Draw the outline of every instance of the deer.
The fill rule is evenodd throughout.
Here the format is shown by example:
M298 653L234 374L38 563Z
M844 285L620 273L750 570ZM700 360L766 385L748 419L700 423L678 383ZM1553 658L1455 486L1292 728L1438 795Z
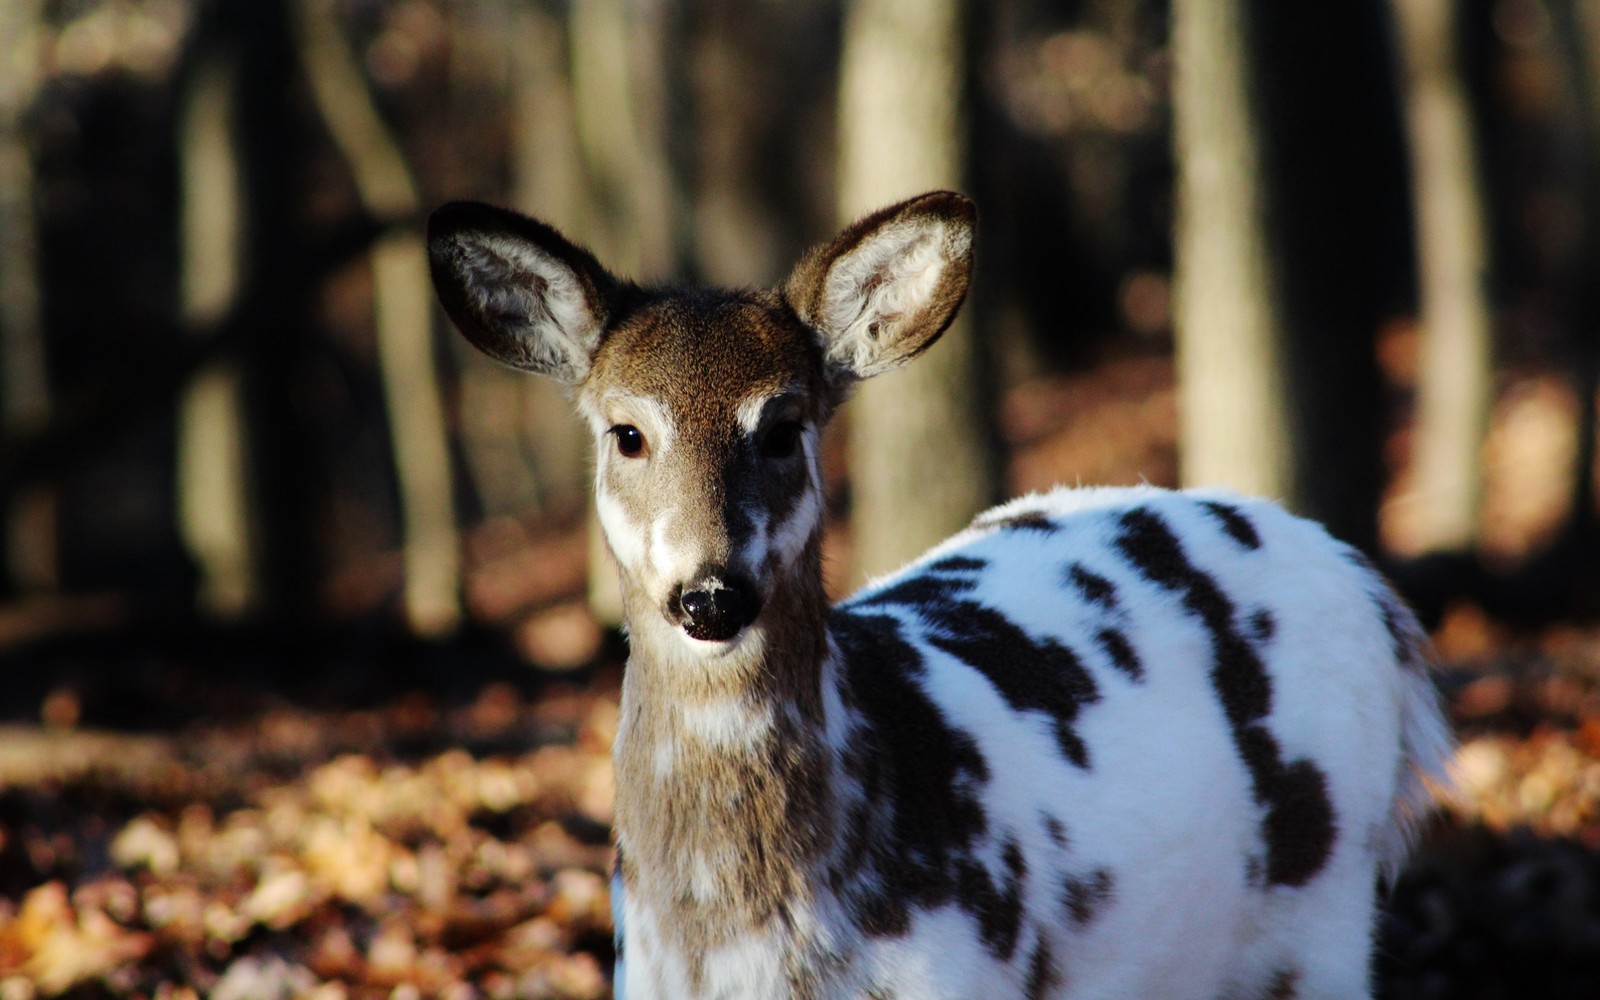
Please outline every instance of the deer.
M907 566L832 607L823 585L824 490L819 433L860 381L905 365L938 341L964 300L974 267L975 205L961 194L936 190L869 214L803 255L781 286L739 290L647 286L619 277L551 226L483 203L455 202L436 209L427 228L432 274L444 311L471 344L503 364L563 382L595 441L594 506L620 576L628 649L614 752L616 996L640 998L1369 998L1371 955L1383 883L1394 879L1452 755L1422 627L1366 557L1278 505L1216 489L1062 488L1002 504Z

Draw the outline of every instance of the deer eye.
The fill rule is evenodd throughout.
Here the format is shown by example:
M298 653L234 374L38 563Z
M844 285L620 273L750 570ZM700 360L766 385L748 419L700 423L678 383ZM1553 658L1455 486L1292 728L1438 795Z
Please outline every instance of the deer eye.
M790 457L796 452L803 430L802 425L797 421L782 421L769 428L763 436L760 443L760 450L765 457L777 459Z
M646 450L646 443L643 435L637 428L631 425L617 425L610 428L609 433L614 436L618 452L624 457L633 458L643 457Z

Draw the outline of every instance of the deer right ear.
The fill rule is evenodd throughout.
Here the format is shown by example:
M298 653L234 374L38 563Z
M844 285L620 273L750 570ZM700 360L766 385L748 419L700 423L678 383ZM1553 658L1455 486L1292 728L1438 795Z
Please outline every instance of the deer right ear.
M952 192L938 190L878 211L846 228L832 243L813 248L797 265L785 285L784 294L801 319L819 333L830 371L847 379L865 378L901 366L932 345L950 324L967 291L972 267L976 209L968 197Z
M437 209L428 220L428 249L434 286L448 316L473 345L507 366L546 375L572 386L582 381L600 343L619 284L588 252L568 241L553 228L513 212L474 202L454 202Z

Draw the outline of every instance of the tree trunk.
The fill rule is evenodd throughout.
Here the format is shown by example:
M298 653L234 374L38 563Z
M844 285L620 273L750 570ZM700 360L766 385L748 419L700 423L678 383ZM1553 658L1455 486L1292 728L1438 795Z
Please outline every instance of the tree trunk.
M1178 168L1174 316L1180 428L1180 475L1185 486L1221 484L1258 496L1291 499L1293 479L1285 367L1281 352L1283 318L1268 255L1263 171L1251 103L1245 17L1242 0L1173 0L1175 155Z
M177 485L179 531L199 572L198 602L209 613L227 618L244 614L258 598L246 464L240 379L236 360L229 358L200 368L184 391L179 405ZM237 68L229 56L203 52L190 78L180 114L181 290L183 319L188 328L199 331L217 323L234 305L240 287L240 236L243 218L233 119Z
M591 228L595 211L578 145L573 92L562 24L553 14L535 5L514 10L510 59L513 100L513 207L551 223L580 242ZM514 379L519 401L515 414L522 448L533 457L539 502L543 509L559 512L577 508L588 496L588 430L575 415L561 387L549 379L531 378L501 371L501 377Z
M1466 552L1477 538L1481 487L1481 450L1488 423L1493 394L1491 316L1487 295L1488 253L1483 189L1478 170L1474 126L1456 51L1456 5L1447 0L1392 0L1403 59L1417 233L1421 344L1414 451L1416 472L1414 500L1426 513L1418 519L1421 549Z
M889 571L965 524L999 495L991 414L987 406L982 363L969 312L964 312L931 350L906 368L865 383L847 413L850 438L850 472L855 579ZM964 66L963 8L957 0L858 0L850 5L845 18L839 102L839 208L842 222L930 189L962 187L964 177Z
M40 81L39 50L43 31L42 0L8 0L0 5L0 37L8 40L0 49L0 429L9 435L45 424L50 408L41 316L31 152L24 137L24 122ZM40 590L53 586L57 577L52 525L54 489L47 485L29 485L10 498L0 498L4 531L0 538L0 590Z
M461 573L450 460L438 374L433 356L431 287L422 233L404 228L379 239L371 254L379 360L401 501L405 610L410 627L420 635L441 635L456 629L460 620ZM420 200L399 148L384 125L362 79L355 58L341 36L331 0L297 0L297 30L317 108L350 167L360 199L368 213L378 220L412 218L420 214Z
M1340 5L1248 4L1230 0L1177 0L1174 9L1176 152L1179 170L1176 311L1182 477L1186 483L1215 483L1280 499L1296 511L1325 523L1335 535L1369 551L1376 543L1376 511L1382 485L1383 396L1374 343L1379 326L1404 295L1406 232L1395 220L1405 217L1399 132L1383 21L1375 0Z
M574 0L568 21L572 85L578 141L596 209L574 237L589 246L606 265L632 278L660 280L673 276L676 260L673 211L676 203L665 151L661 24L643 16L642 7L619 0ZM597 521L592 512L589 519L590 552L590 606L598 620L608 624L620 624L623 610L617 574L604 547Z

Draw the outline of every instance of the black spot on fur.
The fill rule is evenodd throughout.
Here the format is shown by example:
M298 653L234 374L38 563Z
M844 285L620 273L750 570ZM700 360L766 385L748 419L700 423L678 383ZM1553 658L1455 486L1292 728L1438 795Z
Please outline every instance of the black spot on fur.
M1085 927L1096 918L1104 906L1113 899L1115 881L1110 869L1098 868L1085 878L1065 877L1062 884L1062 901L1075 926L1079 928Z
M954 555L939 560L930 564L927 569L934 572L974 573L984 569L989 565L986 560L968 556Z
M1271 709L1271 679L1253 646L1242 636L1235 622L1235 607L1215 579L1190 563L1179 541L1165 521L1147 508L1135 508L1122 515L1118 549L1152 582L1183 595L1185 607L1205 624L1212 637L1213 653L1212 680L1228 720L1236 747L1251 776L1254 799L1267 810L1261 825L1267 853L1266 874L1270 884L1302 886L1327 862L1336 834L1336 822L1323 773L1310 761L1302 760L1285 765L1279 743L1261 722Z
M1262 888L1266 887L1265 870L1265 863L1259 855L1251 854L1246 860L1245 871L1246 883L1253 888Z
M1110 580L1087 569L1081 563L1073 563L1067 568L1066 579L1069 585L1077 589L1085 600L1109 610L1116 606L1116 588Z
M1082 705L1099 700L1096 684L1074 653L1049 638L1036 641L997 610L969 600L922 606L921 614L936 629L927 640L982 673L1015 711L1038 710L1048 716L1063 754L1078 767L1089 767L1087 748L1072 726Z
M925 669L921 656L903 638L894 618L835 609L829 623L846 656L844 683L863 718L845 754L859 759L846 767L858 770L864 804L847 815L842 846L829 880L846 898L858 930L871 936L894 936L907 932L912 908L933 908L953 900L974 915L986 946L1002 959L1012 955L1020 928L1025 861L1015 839L1004 842L999 878L974 856L975 844L988 825L976 792L989 780L989 768L971 737L952 725L916 682Z
M1047 835L1057 847L1065 849L1068 843L1065 825L1059 818L1051 814L1041 812L1041 821Z
M1258 609L1251 617L1250 622L1251 630L1257 642L1262 643L1270 641L1276 632L1276 619L1268 609Z
M1038 710L1049 716L1061 752L1078 767L1088 767L1088 750L1072 726L1082 705L1099 700L1095 681L1072 651L1049 638L1036 641L999 611L971 600L959 599L977 585L971 577L923 574L905 579L854 604L858 608L895 604L914 608L931 628L927 641L982 673L1015 711Z
M615 959L619 962L624 959L625 942L623 934L619 928L613 932L613 940ZM621 849L619 847L615 852L612 869L612 879L621 880L623 862ZM614 925L620 928L622 916L619 912L614 918Z
M921 655L900 636L900 623L886 616L855 614L837 610L831 615L831 630L847 653L845 682L868 725L854 737L867 745L850 748L869 798L875 793L886 794L893 809L895 838L915 856L937 862L955 849L964 849L986 829L985 815L974 790L989 780L988 767L971 736L952 726L915 681L926 670Z
M959 860L956 866L956 897L963 907L977 918L980 937L987 948L1000 959L1009 960L1015 951L1023 914L1022 895L1027 869L1021 849L1015 840L1007 839L1001 849L1003 870L1000 883L996 884L987 868L970 857Z
M1269 982L1266 990L1262 995L1261 1000L1297 1000L1300 978L1299 970L1285 969L1277 972Z
M1004 516L982 515L973 522L973 527L981 529L1020 530L1028 530L1046 533L1054 533L1058 527L1043 511L1025 511L1020 513Z
M1112 662L1114 666L1133 680L1142 682L1144 675L1142 663L1126 636L1120 631L1108 627L1098 631L1096 636L1097 640Z
M976 583L969 578L921 574L904 579L883 590L855 601L852 606L860 608L894 604L918 608L950 601L957 595L970 591Z
M1053 953L1047 941L1041 935L1037 940L1029 960L1029 966L1024 995L1025 1000L1044 1000L1051 990L1061 982L1060 972L1055 963Z
M1297 886L1306 884L1325 864L1331 851L1335 821L1326 778L1323 772L1310 761L1302 759L1291 762L1273 777L1265 826L1269 845L1267 877L1271 884Z
M1248 549L1257 549L1261 547L1261 539L1253 523L1240 511L1234 506L1216 501L1203 501L1202 506L1220 522L1224 531L1238 543Z

